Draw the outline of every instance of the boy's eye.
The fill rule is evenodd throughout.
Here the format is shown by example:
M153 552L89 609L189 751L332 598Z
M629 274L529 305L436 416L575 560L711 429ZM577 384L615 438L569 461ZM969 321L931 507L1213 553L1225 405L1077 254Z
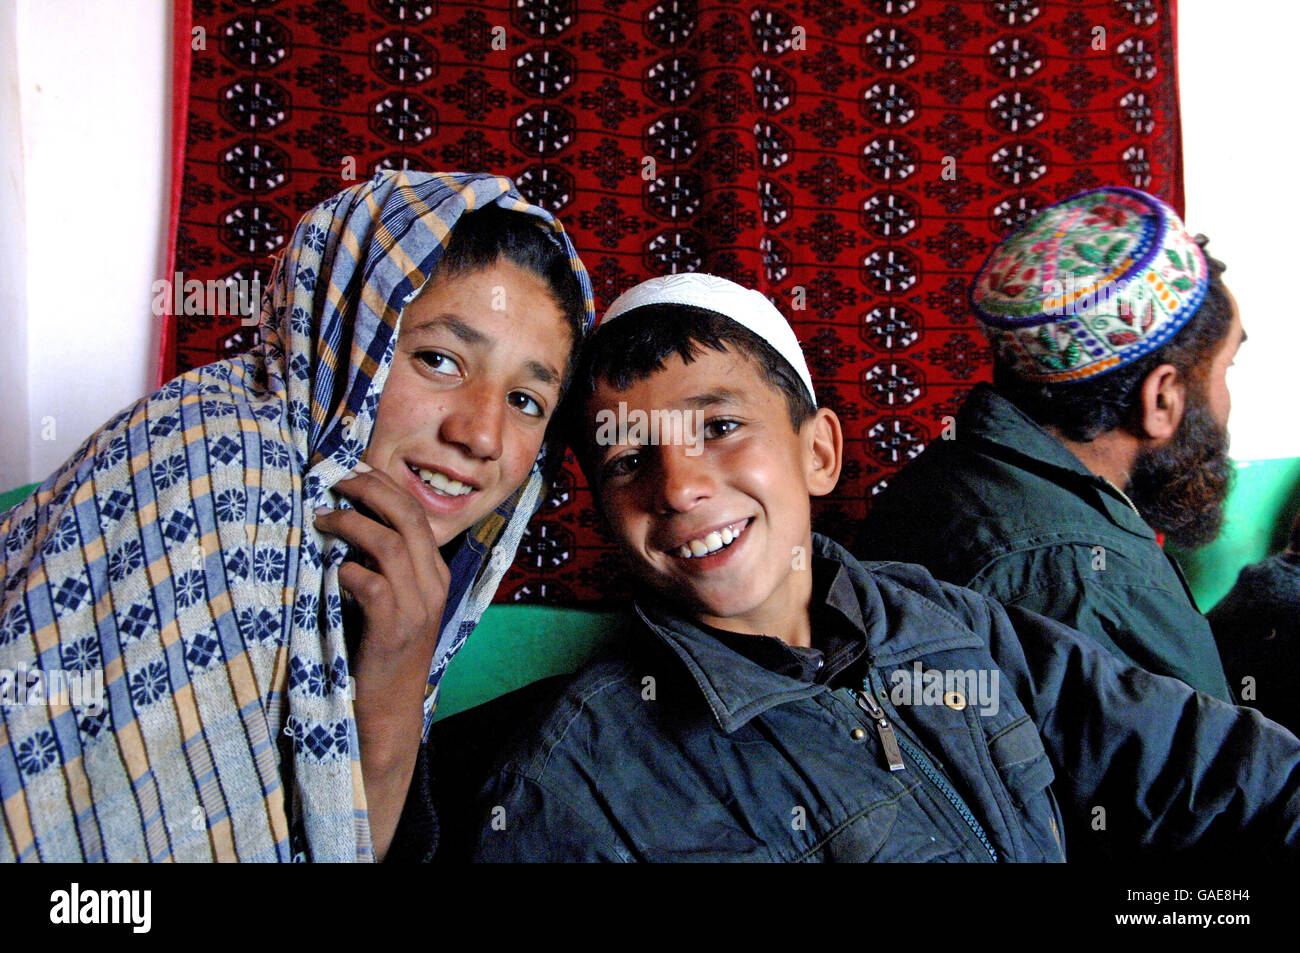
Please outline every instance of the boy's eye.
M713 439L725 436L729 434L739 427L740 423L734 420L722 418L715 418L706 422L703 428L705 439Z
M630 451L614 458L606 463L602 469L602 473L605 478L614 478L632 473L640 465L640 452Z
M415 354L416 358L423 363L431 370L437 373L448 374L455 374L459 372L459 366L454 359L447 355L434 351L425 351Z
M523 392L512 392L507 399L510 404L527 416L538 417L544 416L544 410L540 403L533 397Z

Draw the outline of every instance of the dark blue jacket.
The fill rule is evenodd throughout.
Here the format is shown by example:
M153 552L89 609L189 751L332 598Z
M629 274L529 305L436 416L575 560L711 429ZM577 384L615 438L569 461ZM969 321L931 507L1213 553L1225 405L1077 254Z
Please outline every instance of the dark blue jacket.
M1258 715L1196 693L1179 681L1130 667L1058 623L936 580L918 565L860 563L835 543L816 537L814 573L829 605L813 607L815 626L839 613L860 632L860 662L843 668L848 684L792 676L757 663L714 634L660 608L639 605L618 653L581 671L536 734L522 740L482 792L476 858L483 860L653 860L1043 861L1063 859L1061 806L1080 830L1116 849L1249 851L1253 856L1294 852L1300 844L1300 740ZM914 679L919 672L944 675L949 691L928 693ZM995 699L978 691L981 671L988 686L997 672Z

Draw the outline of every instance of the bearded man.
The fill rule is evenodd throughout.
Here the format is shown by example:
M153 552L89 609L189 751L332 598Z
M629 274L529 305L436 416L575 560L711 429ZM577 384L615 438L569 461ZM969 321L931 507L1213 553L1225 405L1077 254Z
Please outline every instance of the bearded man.
M1162 550L1165 539L1185 548L1203 545L1217 536L1233 470L1227 457L1230 398L1225 375L1245 337L1234 299L1220 280L1224 265L1208 256L1168 205L1137 190L1109 187L1082 193L1041 211L995 248L972 284L971 303L994 351L994 385L976 385L956 417L943 420L940 438L895 476L872 503L855 552L860 557L921 563L940 578L1056 619L1087 634L1112 653L1157 674L1170 675L1220 699L1232 701L1214 639L1174 559Z

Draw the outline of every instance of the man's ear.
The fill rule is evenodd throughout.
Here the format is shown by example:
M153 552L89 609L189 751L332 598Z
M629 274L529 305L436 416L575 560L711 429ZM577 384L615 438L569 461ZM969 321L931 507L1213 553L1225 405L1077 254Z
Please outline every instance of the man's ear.
M1185 410L1186 388L1176 368L1171 364L1161 364L1152 370L1143 381L1140 391L1140 405L1137 409L1137 436L1160 443L1167 441L1177 430Z
M843 461L843 438L840 422L833 411L824 407L817 410L813 417L805 421L801 433L806 449L806 467L805 474L809 495L822 496L831 492L837 484Z

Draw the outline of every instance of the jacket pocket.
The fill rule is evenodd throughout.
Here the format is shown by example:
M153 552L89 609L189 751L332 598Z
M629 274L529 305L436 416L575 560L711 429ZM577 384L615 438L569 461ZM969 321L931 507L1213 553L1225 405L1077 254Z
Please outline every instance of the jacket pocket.
M1018 806L1024 807L1028 799L1038 794L1054 780L1054 772L1046 753L1036 726L1028 716L1024 715L989 739L990 757Z
M1025 832L1042 853L1043 859L1062 860L1065 854L1057 806L1049 786L1054 781L1054 772L1035 723L1026 715L1021 717L989 739L989 755L1025 823Z

